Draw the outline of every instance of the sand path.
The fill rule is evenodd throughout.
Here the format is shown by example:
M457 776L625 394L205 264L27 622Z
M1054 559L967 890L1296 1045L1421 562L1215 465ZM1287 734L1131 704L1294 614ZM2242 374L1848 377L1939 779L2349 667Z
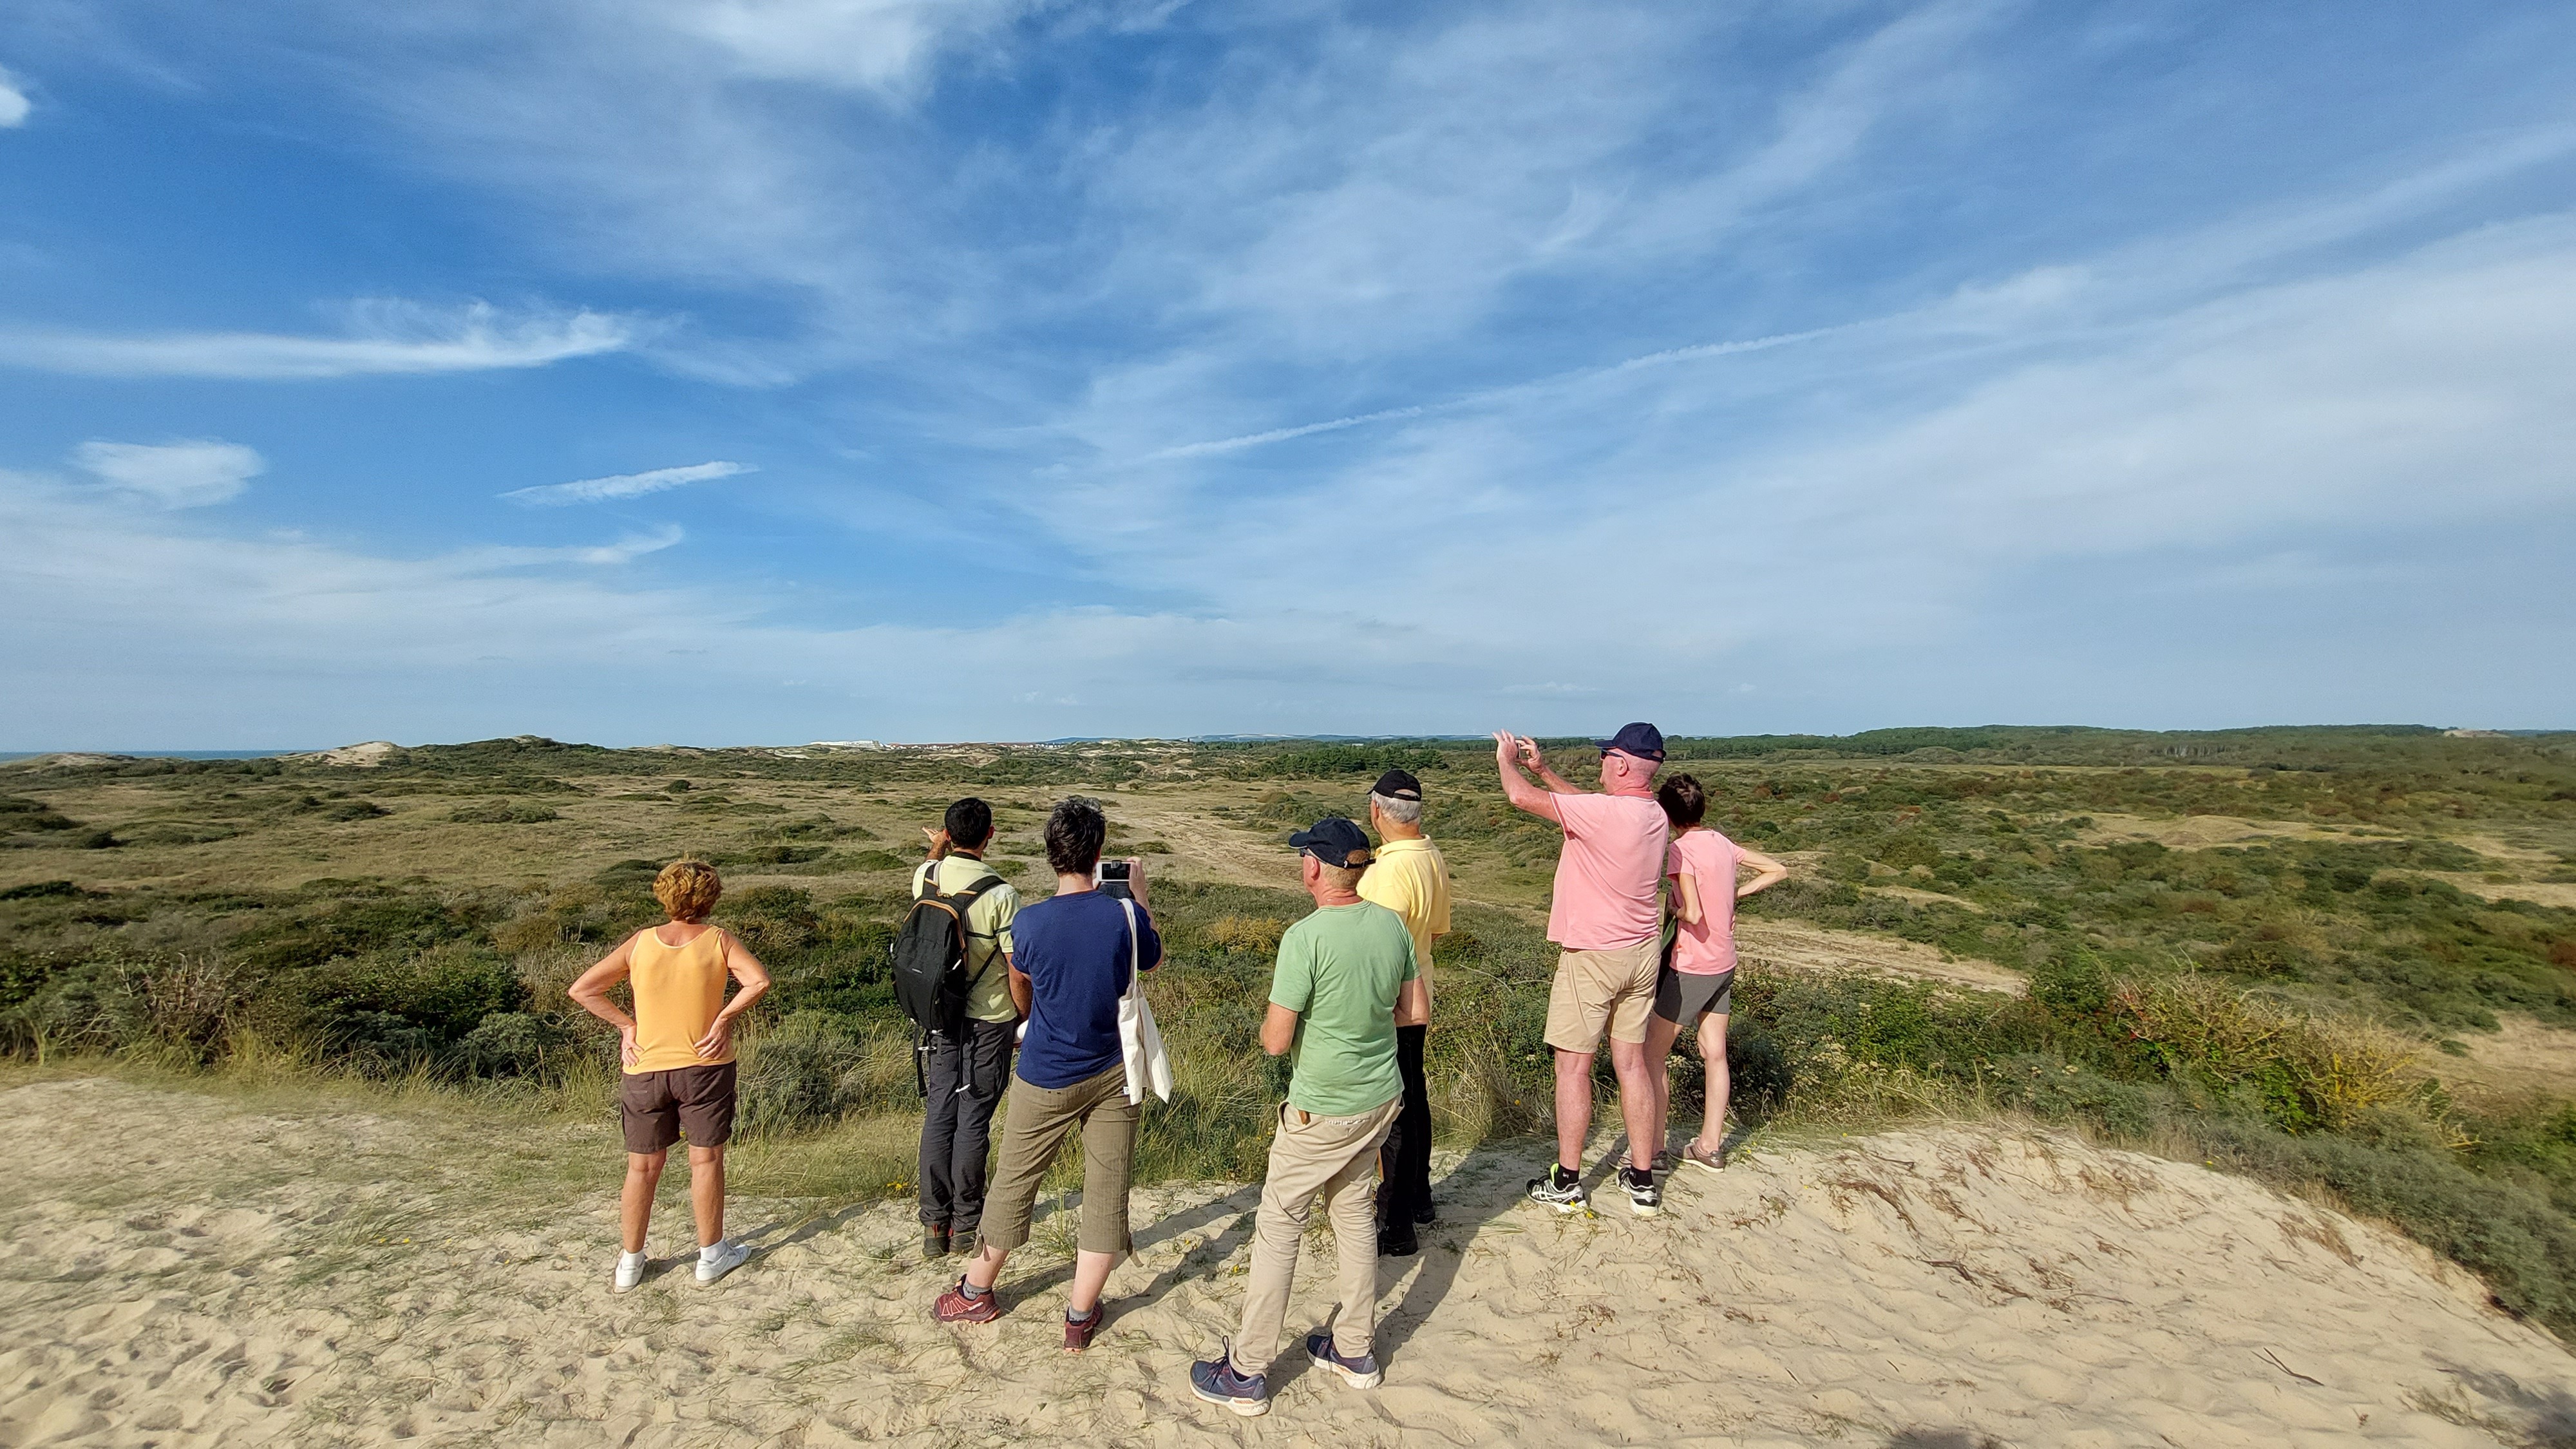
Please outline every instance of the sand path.
M1387 1387L1367 1394L1290 1366L1269 1418L1242 1421L1187 1394L1185 1366L1232 1328L1252 1191L1211 1185L1156 1190L1138 1214L1140 1254L1111 1280L1111 1325L1087 1357L1061 1356L1053 1302L1064 1267L1034 1251L1003 1285L1012 1313L992 1327L938 1328L926 1308L949 1270L921 1262L906 1211L885 1205L816 1217L750 1202L735 1221L764 1251L729 1281L700 1290L676 1261L624 1298L606 1292L615 1145L605 1128L557 1128L509 1149L476 1123L331 1111L258 1112L205 1095L82 1079L0 1091L10 1140L70 1148L25 1154L1 1216L12 1245L0 1281L0 1444L197 1446L260 1443L621 1445L1067 1442L1388 1445L1535 1443L2180 1446L2559 1443L2576 1428L2576 1362L2549 1336L2488 1309L2477 1284L2395 1235L2193 1166L1988 1129L1916 1130L1760 1154L1722 1177L1683 1177L1662 1220L1559 1218L1514 1200L1529 1148L1490 1147L1449 1168L1426 1254L1385 1271ZM598 1157L596 1190L558 1201L528 1184L566 1150ZM1291 1325L1319 1318L1329 1273L1309 1256Z

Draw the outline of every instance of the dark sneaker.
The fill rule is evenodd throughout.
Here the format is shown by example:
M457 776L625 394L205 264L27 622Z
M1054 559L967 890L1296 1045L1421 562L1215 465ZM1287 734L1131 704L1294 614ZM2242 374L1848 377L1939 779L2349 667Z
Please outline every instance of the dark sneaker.
M1379 1225L1377 1236L1377 1253L1383 1257L1411 1257L1419 1252L1418 1238L1412 1224L1398 1226Z
M1531 1200L1554 1207L1559 1213L1571 1213L1588 1209L1588 1201L1577 1172L1556 1165L1549 1175L1528 1181L1527 1194Z
M1251 1417L1266 1414L1269 1408L1265 1376L1247 1376L1238 1373L1230 1363L1230 1349L1214 1360L1194 1362L1189 1373L1193 1391L1199 1399L1224 1406L1240 1416Z
M1660 1192L1651 1170L1643 1170L1624 1165L1619 1171L1618 1180L1627 1195L1633 1212L1640 1217L1651 1217L1660 1214Z
M1433 1225L1437 1222L1436 1207L1430 1199L1426 1198L1414 1208L1413 1220L1416 1227Z
M1064 1353L1077 1354L1084 1352L1106 1320L1105 1310L1097 1303L1088 1318L1076 1318L1068 1308L1064 1316Z
M1713 1173L1723 1171L1727 1165L1726 1149L1721 1145L1713 1151L1704 1150L1696 1139L1684 1145L1683 1161Z
M937 1258L947 1255L951 1250L951 1234L947 1228L925 1228L923 1239L923 1251L926 1258Z
M1001 1314L997 1292L989 1291L979 1294L968 1294L966 1280L962 1275L955 1286L941 1295L934 1307L934 1320L943 1323L987 1323L995 1321Z
M1361 1389L1374 1389L1383 1383L1383 1373L1372 1353L1355 1359L1338 1355L1330 1330L1319 1330L1306 1337L1306 1349L1313 1362L1334 1372L1349 1386Z

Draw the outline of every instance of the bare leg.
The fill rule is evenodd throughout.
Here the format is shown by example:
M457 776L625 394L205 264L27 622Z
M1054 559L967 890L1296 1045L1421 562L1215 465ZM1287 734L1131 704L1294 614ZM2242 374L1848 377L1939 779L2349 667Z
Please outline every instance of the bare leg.
M1074 1314L1087 1317L1097 1306L1107 1278L1118 1261L1119 1254L1087 1250L1078 1250L1073 1278L1067 1305Z
M658 1151L651 1153L629 1153L626 1174L621 1194L621 1239L624 1250L631 1253L644 1251L655 1196L666 1160L666 1152Z
M1725 1013L1710 1013L1702 1016L1697 1039L1705 1062L1706 1110L1699 1141L1703 1152L1714 1153L1722 1149L1731 1088L1731 1078L1727 1060L1726 1040L1729 1018Z
M1593 1110L1591 1078L1595 1054L1556 1049L1554 1054L1558 1165L1570 1170L1579 1170Z
M1646 1056L1646 1080L1654 1095L1652 1115L1659 1149L1670 1120L1670 1097L1669 1058L1679 1033L1679 1024L1652 1015L1647 1023Z
M724 1146L700 1147L692 1145L687 1149L691 1173L691 1193L700 1247L710 1246L723 1240L725 1201Z
M990 1290L998 1279L1010 1250L982 1244L964 1272L964 1279L980 1292Z
M1610 1044L1613 1066L1620 1085L1621 1109L1628 1134L1631 1164L1640 1169L1650 1169L1664 1138L1662 1120L1655 1115L1661 1096L1647 1078L1647 1045L1643 1042L1623 1042L1613 1038Z

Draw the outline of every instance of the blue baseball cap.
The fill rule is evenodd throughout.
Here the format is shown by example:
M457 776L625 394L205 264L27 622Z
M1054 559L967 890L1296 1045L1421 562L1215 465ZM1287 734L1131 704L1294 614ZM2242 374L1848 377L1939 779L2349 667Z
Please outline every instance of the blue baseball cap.
M1623 726L1611 739L1596 742L1599 749L1605 753L1615 750L1635 757L1661 763L1665 758L1664 737L1653 724L1642 722L1633 722Z
M1293 834L1288 843L1328 865L1350 868L1365 867L1373 857L1367 835L1356 823L1342 817L1326 817L1307 830Z

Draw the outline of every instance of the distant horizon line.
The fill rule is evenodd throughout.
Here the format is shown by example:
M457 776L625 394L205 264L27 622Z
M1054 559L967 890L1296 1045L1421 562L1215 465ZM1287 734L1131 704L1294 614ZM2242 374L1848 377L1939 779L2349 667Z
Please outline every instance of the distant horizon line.
M696 751L836 749L845 750L892 750L972 747L1037 748L1110 743L1159 744L1263 743L1267 742L1370 743L1401 741L1459 742L1483 739L1481 732L1389 734L1221 733L1193 735L1081 735L1042 739L850 740L702 745L661 742L650 744L606 745L527 734L405 745L384 739L328 746L236 749L177 749L84 747L0 751L0 764L56 755L92 755L117 758L214 760L286 758L382 743L401 749L455 748L473 744L519 741L623 751L692 750ZM1834 734L1809 731L1763 731L1741 734L1668 733L1668 738L1722 740L1768 738L1848 739L1902 730L1951 731L1995 730L2089 731L2162 735L2207 735L2303 729L2426 730L2461 737L2527 738L2574 732L2566 728L2496 728L2388 722L2308 723L2159 729L2133 726L2064 724L1891 725ZM1535 738L1582 738L1579 734Z

